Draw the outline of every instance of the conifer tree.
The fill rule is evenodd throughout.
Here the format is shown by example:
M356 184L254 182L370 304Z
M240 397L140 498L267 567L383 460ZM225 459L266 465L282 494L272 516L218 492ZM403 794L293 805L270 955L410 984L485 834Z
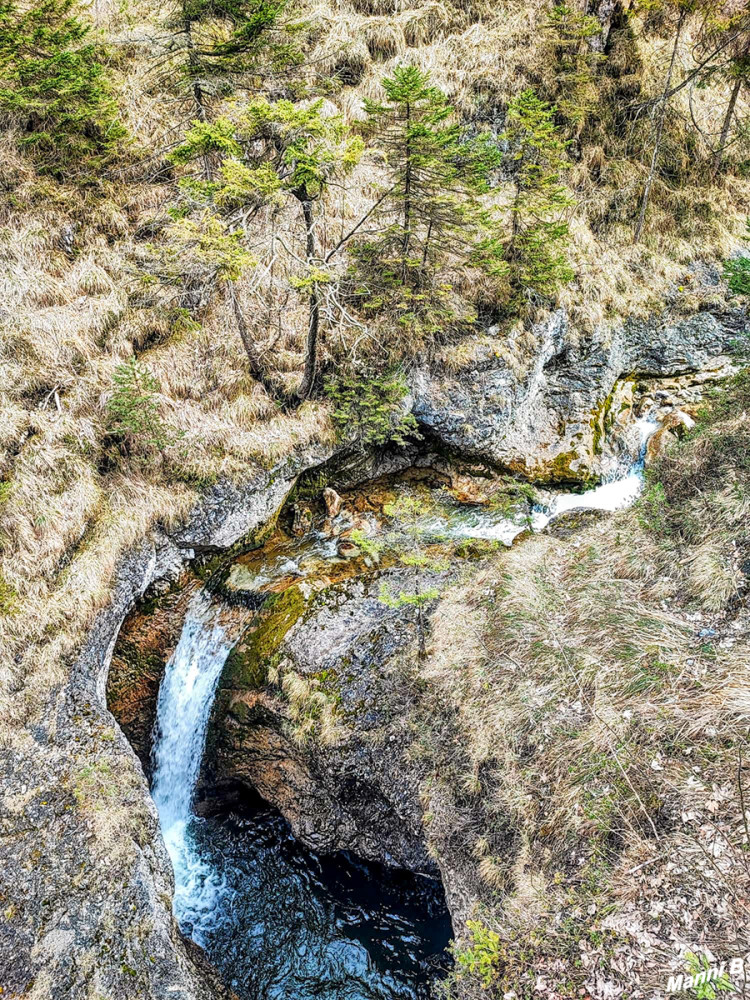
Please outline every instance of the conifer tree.
M552 295L558 287L575 277L566 256L570 232L562 214L573 203L560 180L560 175L566 164L567 143L561 138L555 122L555 107L541 100L532 89L527 89L512 100L508 108L506 137L515 163L515 195L512 207L512 232L507 257L511 270L511 284L517 299L531 291L543 296Z
M506 272L497 224L480 203L480 196L488 190L489 172L500 164L500 150L488 135L473 137L459 121L446 96L430 82L429 74L413 66L400 66L383 83L385 100L364 102L369 119L365 135L386 154L389 172L388 186L373 215L375 238L357 241L353 251L364 304L371 309L396 310L402 323L430 333L451 319L446 309L446 287L434 281L440 267L450 261L481 267L497 278Z
M174 32L166 56L157 64L163 80L170 83L175 81L184 88L189 118L204 122L209 120L211 109L216 100L230 93L239 81L260 90L263 76L281 71L300 62L302 56L294 40L302 25L291 16L291 0L178 0L167 22Z
M555 97L557 110L570 125L576 134L580 134L588 117L597 106L597 93L595 81L597 67L605 57L589 43L601 34L601 24L595 16L577 9L569 3L555 3L551 9L546 26L556 75L556 92Z
M75 0L35 0L25 3L14 0L0 1L0 116L19 130L21 145L30 150L42 169L59 177L97 168L125 137L125 130L118 118L118 110L103 65L101 48L91 36L91 27L77 15Z
M149 453L162 450L173 442L173 436L162 420L158 401L159 383L148 367L138 360L134 355L117 367L113 375L113 392L107 404L107 413L110 432L121 441L126 449L131 452L138 447Z
M305 370L297 395L304 400L312 392L317 373L321 315L321 288L331 280L316 237L316 209L332 181L349 173L361 157L363 146L361 139L351 136L340 115L325 115L322 99L303 108L285 100L274 102L260 99L250 103L234 123L222 117L212 124L197 122L172 156L174 162L184 164L207 155L218 156L220 165L216 181L203 187L217 209L226 213L247 213L269 204L282 204L291 197L299 206L305 242L305 273L294 281L295 287L308 297L309 318L305 352Z

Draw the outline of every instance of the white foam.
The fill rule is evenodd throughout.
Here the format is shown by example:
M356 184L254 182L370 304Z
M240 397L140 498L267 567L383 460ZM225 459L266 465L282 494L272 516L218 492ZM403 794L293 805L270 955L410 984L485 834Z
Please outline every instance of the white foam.
M213 611L207 597L200 592L191 602L178 645L167 665L158 696L156 737L153 750L154 772L152 795L158 811L164 840L173 865L175 880L174 912L181 925L187 925L193 938L200 943L205 930L214 924L222 885L215 872L202 861L193 841L190 824L195 822L192 812L192 799L203 753L208 722L217 684L232 645L221 626L212 620Z

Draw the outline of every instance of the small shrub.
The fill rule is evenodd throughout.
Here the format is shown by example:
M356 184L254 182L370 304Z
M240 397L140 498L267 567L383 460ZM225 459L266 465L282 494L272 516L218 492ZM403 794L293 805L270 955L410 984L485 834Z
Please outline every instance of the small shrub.
M747 295L750 294L750 257L741 256L725 262L723 276L731 291L737 294ZM750 238L750 218L746 223L747 237Z
M715 1000L720 992L735 992L728 975L724 974L715 980L699 983L693 989L695 997L699 1000ZM695 977L710 970L712 965L707 956L699 956L689 951L686 956L688 971L691 977Z
M471 932L472 938L470 946L464 949L457 950L455 954L456 960L461 970L473 978L478 979L484 989L488 989L500 973L501 959L499 935L479 921L467 921L467 926Z
M735 293L745 295L750 294L750 258L746 257L740 257L725 262L724 273L724 278L727 282L731 291Z
M0 574L0 616L8 616L14 614L18 609L17 601L18 595L16 590Z
M666 531L668 527L665 509L667 504L667 500L663 483L656 481L649 483L638 503L638 517L642 526L657 533Z

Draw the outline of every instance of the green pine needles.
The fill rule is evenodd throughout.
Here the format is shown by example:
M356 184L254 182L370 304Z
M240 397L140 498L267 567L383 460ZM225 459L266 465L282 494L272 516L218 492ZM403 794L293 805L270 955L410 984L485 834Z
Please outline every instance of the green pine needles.
M295 396L303 400L320 390L319 361L330 328L362 330L363 362L352 375L329 383L326 391L336 404L336 419L346 433L355 426L371 445L402 439L415 428L396 416L405 391L397 377L382 374L439 339L473 332L482 302L509 314L523 312L530 300L549 299L573 274L567 255L569 236L564 214L571 202L560 177L567 164L567 146L555 121L556 109L527 89L509 106L507 135L499 137L465 122L424 70L404 64L383 80L383 100L365 100L366 121L352 126L318 100L304 103L256 97L215 119L196 117L168 159L191 172L180 180L181 203L173 207L179 218L169 232L196 226L233 245L238 265L231 281L256 260L246 248L264 243L260 226L279 219L284 206L297 208L288 214L297 246L293 252L282 238L273 243L296 262L285 277L289 288L306 299L308 317L304 372ZM332 194L344 199L350 178L364 157L375 156L384 167L382 184L333 244L324 237L327 205ZM254 373L262 377L264 361L236 296L232 296L233 312ZM181 278L190 300L202 304L201 282L211 283L213 272L196 259ZM517 193L510 207L502 194L500 168L512 160ZM174 260L187 262L192 256L178 251ZM270 268L269 251L256 262Z
M739 256L724 262L724 280L728 283L730 290L736 294L750 295L750 257L744 256ZM746 236L750 242L750 219L748 219L746 225Z
M238 83L262 92L265 77L286 75L304 60L297 39L306 26L304 22L292 16L290 0L177 0L168 22L175 29L174 44L176 59L169 63L169 73L187 90L199 118L207 119L214 104L231 92Z
M470 326L475 318L471 311L461 309L443 270L449 265L479 268L496 280L507 274L496 218L481 202L481 195L488 193L490 172L500 165L500 150L487 134L475 135L459 119L444 93L432 85L429 74L413 66L401 66L383 80L384 102L365 101L368 120L364 129L366 138L386 155L390 175L387 187L366 226L373 236L353 242L355 299L366 314L394 316L399 327L417 341L452 326Z
M515 165L515 196L512 208L512 235L506 256L511 268L511 283L517 301L532 293L545 297L551 296L560 286L572 280L575 275L568 261L569 228L563 214L573 203L560 179L561 172L566 164L567 143L561 137L555 121L556 109L539 98L533 89L526 89L511 102L508 109L506 136Z
M602 31L602 26L596 16L577 10L572 4L558 3L551 8L546 26L553 61L556 71L556 109L577 135L582 131L589 117L596 109L598 98L596 82L597 69L605 57L590 44Z
M410 440L417 440L421 438L415 417L405 404L409 389L403 374L400 370L393 370L381 376L367 377L354 374L337 376L326 381L325 392L334 405L333 420L341 438L345 440L354 439L364 447L381 446L391 442L404 447Z
M108 425L110 433L121 441L129 453L150 454L164 449L174 442L174 436L162 420L158 399L159 383L148 367L132 355L128 360L117 367L113 375L113 392L107 404Z
M0 117L18 130L20 145L30 150L41 169L62 179L72 175L93 174L121 144L126 135L103 63L101 46L91 38L91 27L78 17L74 0L35 0L29 5L10 0L0 0Z

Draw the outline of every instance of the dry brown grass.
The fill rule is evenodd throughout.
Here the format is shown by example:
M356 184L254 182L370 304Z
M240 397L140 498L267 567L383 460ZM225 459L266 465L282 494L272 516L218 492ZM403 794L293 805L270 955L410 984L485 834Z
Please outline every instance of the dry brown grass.
M740 570L738 553L747 551L748 475L746 456L747 418L730 412L743 408L747 382L740 377L725 393L715 420L707 423L661 464L664 492L656 502L654 483L641 507L588 524L569 537L537 536L521 541L446 594L433 621L433 649L423 677L458 713L452 762L443 755L426 804L451 797L453 827L436 820L429 829L439 851L456 850L459 828L455 821L472 795L473 821L464 834L463 862L484 885L482 918L502 933L500 976L493 989L517 988L554 968L572 997L603 979L629 988L635 979L657 990L667 969L682 969L685 951L706 947L723 957L734 940L746 942L747 839L740 798L747 793L750 645L747 575ZM519 837L510 859L491 849L492 830L509 822ZM460 995L479 996L475 983L459 982ZM577 963L582 947L591 962Z

